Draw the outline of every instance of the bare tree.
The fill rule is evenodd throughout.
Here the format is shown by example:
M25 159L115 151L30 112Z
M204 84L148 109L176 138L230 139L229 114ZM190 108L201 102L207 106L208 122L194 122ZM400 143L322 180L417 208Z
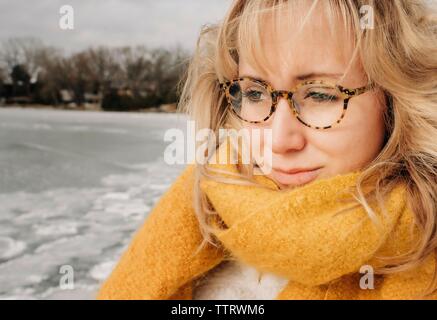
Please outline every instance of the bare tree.
M39 60L44 53L45 47L42 42L38 39L34 38L12 38L2 42L1 45L0 56L0 60L5 67L8 72L12 72L12 70L15 66L20 65L25 66L29 74L33 75L38 70L39 66Z
M86 93L92 93L102 97L107 96L106 101L114 100L117 108L129 110L159 105L163 103L176 102L177 97L176 87L187 65L189 55L179 47L172 49L149 49L143 46L115 48L102 47L92 48L66 56L59 50L52 47L44 46L40 40L32 38L12 38L0 44L0 69L4 70L3 78L11 76L13 71L16 79L22 76L26 79L27 83L31 83L34 90L32 99L42 103L58 104L61 90L67 90L73 93L74 101L78 106L85 102ZM29 79L23 76L27 74Z
M114 54L114 50L111 50L105 47L100 47L95 49L93 48L89 49L85 52L86 56L87 64L87 73L88 81L92 83L92 92L97 93L105 94L111 86L113 80L117 78L117 76L121 71L120 65L116 62L116 55Z

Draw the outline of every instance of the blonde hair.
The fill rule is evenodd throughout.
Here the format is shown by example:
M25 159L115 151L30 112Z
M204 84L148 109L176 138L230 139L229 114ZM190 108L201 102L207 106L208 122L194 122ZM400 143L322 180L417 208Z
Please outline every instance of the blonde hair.
M313 0L307 18L318 4L322 5L328 18L340 18L351 35L368 79L385 93L387 105L384 117L386 124L386 139L384 147L378 156L362 170L356 186L357 199L364 207L371 218L376 218L365 197L373 197L383 209L383 198L400 182L407 186L407 201L415 215L415 222L422 234L418 246L405 255L392 258L378 273L391 273L407 270L419 265L428 255L437 251L436 191L437 183L437 25L432 9L424 1L392 0ZM240 55L246 57L258 68L263 69L268 63L263 53L260 34L262 33L261 22L266 13L274 14L274 21L278 21L284 8L293 13L293 6L309 1L264 0L235 0L221 24L204 27L202 31L183 86L179 109L189 114L196 122L196 129L209 128L215 132L218 140L218 129L224 127L239 128L239 121L227 110L227 104L218 82L238 76L238 63ZM210 217L216 214L199 187L200 177L214 178L207 166L198 164L196 168L194 207L205 242L216 245L209 226ZM375 29L361 29L360 24L360 8L365 5L373 7ZM253 177L254 164L238 166L240 177L248 184L255 184ZM427 293L432 293L437 287L436 272ZM371 194L363 191L368 185L372 190ZM242 183L238 178L234 183Z

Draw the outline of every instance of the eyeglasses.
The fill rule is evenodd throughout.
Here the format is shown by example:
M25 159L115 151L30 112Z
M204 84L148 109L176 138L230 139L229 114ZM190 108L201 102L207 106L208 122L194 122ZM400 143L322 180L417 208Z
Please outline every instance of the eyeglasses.
M237 117L246 122L253 123L261 123L267 121L273 114L281 97L285 98L292 107L293 113L301 123L308 127L316 129L328 129L340 123L345 115L348 105L350 99L364 93L373 88L371 84L366 86L354 89L348 89L338 85L330 84L322 80L316 80L306 81L297 85L292 91L274 90L270 84L265 81L248 77L243 77L230 81L220 83L220 87L225 93L227 101L233 112Z

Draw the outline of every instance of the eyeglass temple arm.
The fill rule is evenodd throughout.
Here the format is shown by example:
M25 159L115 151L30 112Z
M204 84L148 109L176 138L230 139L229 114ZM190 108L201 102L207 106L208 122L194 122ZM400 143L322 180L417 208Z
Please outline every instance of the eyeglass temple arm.
M224 82L219 82L219 85L220 89L225 89L229 86L230 82L231 81L228 81Z
M339 85L337 86L340 91L344 94L350 97L352 97L360 95L374 88L374 85L370 83L371 84L366 85L366 86L354 89L348 89L343 87Z

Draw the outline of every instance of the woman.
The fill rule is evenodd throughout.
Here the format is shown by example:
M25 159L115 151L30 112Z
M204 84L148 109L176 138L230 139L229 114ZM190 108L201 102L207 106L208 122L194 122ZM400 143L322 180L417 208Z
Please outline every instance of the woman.
M403 0L395 1L333 0L325 1L235 0L222 24L203 29L185 84L179 108L189 113L196 122L197 130L209 128L217 135L220 128L245 129L249 131L271 132L271 137L261 134L247 141L252 151L256 147L267 151L270 157L250 157L249 163L242 163L241 153L225 138L203 164L189 165L157 204L99 293L102 299L436 299L436 259L437 79L437 26L425 2ZM218 164L209 160L231 155L239 160L236 164Z

